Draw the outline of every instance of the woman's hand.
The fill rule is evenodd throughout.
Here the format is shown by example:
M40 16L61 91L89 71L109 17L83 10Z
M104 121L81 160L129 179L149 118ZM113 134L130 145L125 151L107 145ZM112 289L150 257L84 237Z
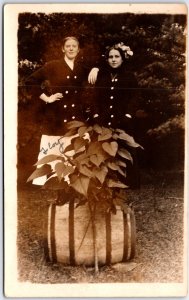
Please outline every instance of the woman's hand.
M40 95L40 99L41 99L47 103L53 103L53 102L61 100L63 98L63 94L61 93L57 93L50 95L52 96L47 96L47 95L43 93L43 94Z
M88 76L88 82L93 85L94 85L97 79L97 77L99 70L98 68L92 68Z

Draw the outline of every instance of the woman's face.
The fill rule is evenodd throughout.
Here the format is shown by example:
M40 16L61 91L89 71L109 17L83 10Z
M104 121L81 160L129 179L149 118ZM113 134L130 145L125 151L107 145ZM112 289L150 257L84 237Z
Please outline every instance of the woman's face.
M67 58L72 60L76 58L76 57L79 52L79 45L77 41L73 39L68 39L65 43L62 49L62 51L66 54L64 55L68 57Z
M108 58L108 63L112 68L116 68L120 67L123 62L123 60L119 51L115 49L111 49L113 50L110 50Z

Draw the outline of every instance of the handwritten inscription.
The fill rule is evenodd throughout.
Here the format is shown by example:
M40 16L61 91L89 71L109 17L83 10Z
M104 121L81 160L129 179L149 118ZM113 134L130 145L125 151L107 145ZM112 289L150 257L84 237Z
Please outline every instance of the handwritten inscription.
M63 142L61 142L61 139L63 139L63 137L61 137L57 139L58 140L52 143L50 142L49 141L47 147L44 148L43 146L40 150L40 152L41 152L46 155L47 153L48 155L48 151L56 147L57 146L59 146L59 150L62 155L64 150L63 146Z

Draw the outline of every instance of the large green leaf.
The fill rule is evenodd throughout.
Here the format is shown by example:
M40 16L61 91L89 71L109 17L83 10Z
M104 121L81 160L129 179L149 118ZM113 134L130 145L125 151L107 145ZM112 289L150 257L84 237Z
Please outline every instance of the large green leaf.
M42 166L41 167L36 169L31 175L28 179L27 182L28 182L36 178L46 175L50 174L52 171L51 166L47 164L46 164Z
M109 179L107 183L107 186L113 188L115 187L120 188L128 188L128 186L119 181L115 181L111 179Z
M51 154L50 155L46 155L46 156L42 158L38 161L37 162L35 165L38 166L36 165L46 164L53 161L57 160L61 160L64 161L64 157L62 156Z
M81 175L80 177L79 175L75 181L71 183L71 186L78 192L86 197L87 197L87 193L90 179L88 177L84 176Z
M74 167L70 166L67 165L62 162L63 163L59 162L55 165L55 170L57 175L60 181L63 178L61 177L65 177L65 176L74 172Z
M119 151L118 149L118 154L122 157L126 159L131 161L133 164L133 160L131 155L129 151L123 148L122 147Z
M118 145L117 142L114 141L109 143L108 142L104 142L102 145L102 147L109 155L114 156L116 155L118 149Z

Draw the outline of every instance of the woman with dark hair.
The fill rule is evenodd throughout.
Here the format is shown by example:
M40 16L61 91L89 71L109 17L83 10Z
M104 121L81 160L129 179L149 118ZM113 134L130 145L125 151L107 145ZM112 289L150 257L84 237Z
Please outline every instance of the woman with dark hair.
M106 127L110 127L120 129L122 129L135 138L136 134L135 121L137 117L139 108L140 108L138 90L137 85L137 81L133 73L129 72L127 69L127 61L133 54L130 48L122 43L120 43L107 48L105 55L106 62L104 66L99 69L96 85L95 94L95 100L98 111L96 111L96 116L98 113L97 123ZM132 188L139 188L139 174L135 150L129 149L132 154L134 163L132 165L127 162L128 168L128 179L127 177L128 185Z

